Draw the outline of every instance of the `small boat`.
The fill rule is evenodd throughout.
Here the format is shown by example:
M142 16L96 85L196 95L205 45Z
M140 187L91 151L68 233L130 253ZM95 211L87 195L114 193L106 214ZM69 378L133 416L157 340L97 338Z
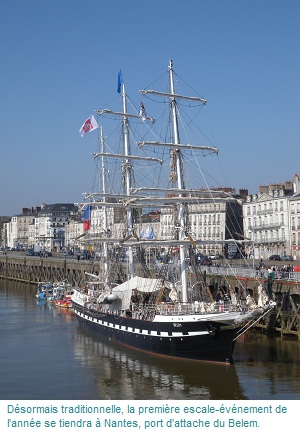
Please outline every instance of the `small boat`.
M71 298L73 291L71 287L68 283L62 283L55 288L57 288L59 292L55 300L55 306L57 307L68 308L73 308Z
M50 303L54 303L58 306L62 306L70 308L71 306L70 302L70 298L72 293L72 288L70 284L65 280L61 281L56 281L52 283L48 282L38 282L38 290L36 296L39 300L43 300Z
M198 247L203 245L203 241L194 238L188 223L187 214L191 204L205 204L208 198L216 203L226 200L226 193L219 190L194 188L187 186L192 173L194 182L198 180L195 170L202 174L199 162L203 156L217 154L219 149L210 145L194 145L190 142L182 143L179 131L179 125L192 105L203 106L208 102L203 98L181 95L175 91L175 72L171 60L167 72L169 87L166 92L143 89L142 95L158 99L168 106L171 128L168 141L160 140L158 131L154 131L155 139L138 141L133 155L130 145L131 122L144 124L147 132L152 129L153 119L147 116L144 104L140 105L140 112L129 114L127 110L128 99L121 72L118 77L118 91L121 97L121 112L104 109L96 111L101 118L120 119L123 148L122 152L107 152L104 148L102 125L100 131L100 152L92 154L95 159L101 158L101 172L105 174L105 164L111 159L115 162L120 162L121 181L115 183L115 187L125 186L123 192L112 192L107 189L103 179L101 192L86 194L82 207L83 215L92 208L103 220L103 233L97 234L86 230L85 243L100 246L100 274L93 276L81 287L75 289L71 299L76 316L80 325L123 345L161 356L231 364L236 339L276 306L264 285L259 286L260 297L255 299L241 283L241 291L231 287L226 277L219 276L213 288L208 285L207 265L195 264ZM162 207L169 207L175 223L171 233L158 238L150 231L145 234L138 230L138 220L144 210L156 210ZM106 225L108 219L107 210L123 209L123 214L118 214L120 221L125 215L126 223L122 237L116 237L111 234L115 228ZM150 176L158 173L154 168L151 172L148 167L164 165L168 158L169 177L155 178L152 188L149 181ZM164 260L160 267L147 267L146 252L151 256L156 251L163 252ZM123 274L115 268L121 250L126 253L127 274ZM145 185L137 186L134 170L139 165L145 169L142 180ZM189 268L187 258L192 262L192 276L197 278L191 286L188 278ZM210 240L211 244L226 245L227 240L218 238ZM180 108L184 109L184 116L180 117ZM187 168L190 160L192 169ZM93 120L93 130L96 124Z
M70 297L67 296L61 299L59 298L55 300L55 306L65 308L72 308L72 302L70 298Z
M65 280L61 281L57 281L53 282L52 286L55 293L59 294L63 293L68 292L71 290L71 285Z
M53 287L51 283L49 282L45 282L41 281L43 282L38 282L38 286L36 296L39 300L45 299L46 300L51 297L52 297L53 293Z
M47 296L45 292L44 291L40 291L36 296L39 301L43 300L46 301L47 301Z

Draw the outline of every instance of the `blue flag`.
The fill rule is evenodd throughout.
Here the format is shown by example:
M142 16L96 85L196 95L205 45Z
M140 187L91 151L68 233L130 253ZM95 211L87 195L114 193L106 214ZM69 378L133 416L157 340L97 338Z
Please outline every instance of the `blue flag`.
M92 207L91 206L87 206L87 207L82 215L82 219L84 220L88 220L90 219L90 215Z
M123 79L121 69L120 70L118 74L118 82L117 91L120 95L121 91L121 86L123 83Z
M149 236L149 239L154 239L154 229L153 226Z

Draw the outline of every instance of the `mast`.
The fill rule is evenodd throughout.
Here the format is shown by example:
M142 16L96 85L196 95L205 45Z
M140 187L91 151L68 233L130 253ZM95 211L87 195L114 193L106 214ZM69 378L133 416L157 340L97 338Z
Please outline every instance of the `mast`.
M122 98L122 107L123 115L122 119L123 129L124 151L125 156L126 156L124 165L123 166L123 170L125 173L125 185L126 195L128 196L130 195L132 170L131 163L129 159L130 154L129 131L128 123L128 119L126 115L127 111L125 88L124 83L121 84ZM129 274L130 278L134 278L133 257L132 246L128 246ZM127 219L129 234L131 235L133 231L132 207L127 207Z
M104 283L105 287L108 287L108 247L107 242L103 242L103 249L104 271ZM106 183L105 176L106 178L105 168L104 157L102 154L101 161L101 173L102 181L103 201L105 204L106 201ZM107 236L107 207L104 205L103 212L103 225L105 236L106 238ZM101 125L100 128L100 147L101 153L104 153L104 142L103 129Z
M127 101L123 79L118 76L118 92L121 93L121 103L122 109L120 113L109 109L101 109L96 111L100 115L113 115L120 116L122 120L123 144L123 150L124 154L107 153L101 148L101 152L93 154L94 158L102 156L102 160L105 157L117 158L125 160L122 167L122 171L125 181L125 195L118 195L119 198L124 197L129 199L125 205L127 214L128 232L129 239L134 234L133 223L133 211L132 213L133 206L131 202L132 197L131 193L133 186L132 173L132 160L142 160L154 163L152 162L163 164L162 160L156 158L135 156L131 155L129 135L129 125L128 118L141 119L140 115L131 114L127 113ZM129 277L134 278L133 255L132 247L128 246L129 272ZM97 203L105 207L106 201L105 195L103 195L101 203ZM153 123L156 121L147 115L145 119ZM114 204L114 207L124 207L124 204Z
M175 96L173 70L172 60L170 60L169 69L170 86L171 100L171 106L172 118L174 141L175 146L180 143L179 137L177 115L176 111L177 109ZM179 249L180 257L181 273L182 295L182 301L187 303L188 299L187 284L185 255L184 247L181 243ZM183 175L181 170L180 153L179 149L172 150L169 152L175 153L175 157L177 177L177 186L180 190L184 188ZM179 234L179 240L183 240L185 235L184 208L184 204L180 201L178 212ZM182 197L181 193L179 196Z
M170 61L168 69L169 73L170 91L167 93L160 92L152 90L144 90L140 91L143 95L147 94L170 98L173 132L173 143L164 143L149 141L140 141L139 146L149 145L169 148L171 160L174 164L174 168L171 174L171 181L177 181L177 188L179 192L182 192L186 189L184 182L181 165L181 149L197 150L202 151L210 151L214 153L218 153L218 149L214 147L191 145L193 144L180 144L177 114L177 99L182 99L206 104L208 102L204 98L192 97L176 94L174 86L174 76L172 59ZM182 301L187 303L188 299L186 265L184 249L185 233L185 206L183 202L181 202L178 209L179 241L181 241L179 249L180 256L182 295ZM179 197L183 199L183 195L179 193Z

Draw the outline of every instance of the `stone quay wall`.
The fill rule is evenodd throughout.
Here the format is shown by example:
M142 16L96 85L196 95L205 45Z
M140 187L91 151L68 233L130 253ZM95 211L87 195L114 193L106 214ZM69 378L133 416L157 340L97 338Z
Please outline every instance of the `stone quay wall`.
M266 279L228 276L213 274L205 274L205 281L210 290L221 286L225 288L230 285L238 291L245 289L255 297L257 294L257 288L261 284L266 288L268 292L276 302L277 306L268 317L257 323L256 327L269 333L279 333L282 335L287 335L294 336L300 339L300 282L291 282L279 279L271 282ZM55 257L47 258L4 255L0 257L0 279L5 279L29 283L35 285L39 282L52 282L65 280L73 286L79 286L83 284L86 279L86 272L91 273L99 274L99 264L84 260L78 261L72 258L63 258ZM194 283L196 280L193 274L189 274L189 280Z

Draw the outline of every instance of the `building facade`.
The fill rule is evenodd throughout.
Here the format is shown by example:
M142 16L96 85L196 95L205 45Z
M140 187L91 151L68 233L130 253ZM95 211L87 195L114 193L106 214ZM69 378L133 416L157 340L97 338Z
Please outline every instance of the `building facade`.
M78 208L76 205L68 203L64 203L58 204L43 205L36 215L35 222L35 229L34 234L35 244L39 246L42 249L49 251L60 252L65 246L65 228L72 217L77 217L78 212Z
M22 209L22 213L11 218L10 222L4 224L2 241L2 247L9 247L13 249L26 249L33 248L59 252L65 246L66 230L66 226L71 219L78 220L78 207L73 204L65 203L61 204L42 205L41 207L28 209Z
M219 254L227 256L230 243L221 243L227 240L240 239L243 234L242 203L242 199L240 195L235 195L234 189L228 189L227 193L223 190L217 193L216 198L211 198L205 197L205 192L199 192L197 197L193 202L189 201L186 206L187 212L186 234L193 239L203 241L203 245L198 245L199 250L205 255ZM178 217L173 208L169 207L161 210L160 232L163 239L175 239L178 235Z
M300 250L300 190L299 175L294 175L293 181L288 181L284 183L272 184L265 186L260 186L258 194L248 195L243 207L244 232L245 238L253 242L248 244L248 251L251 255L254 248L254 255L256 259L262 258L267 259L272 255L292 255L295 259L299 258Z
M241 249L248 258L267 259L272 255L291 255L296 259L300 259L300 174L295 174L292 181L264 186L260 186L257 194L248 195L247 189L241 190L237 196L233 189L221 190L212 198L206 197L204 191L198 192L195 198L187 198L186 207L187 217L185 234L192 239L203 241L203 245L197 245L204 255L220 254L228 256L231 244L227 241L244 240L246 243ZM97 250L97 242L84 245L84 235L89 234L90 238L109 237L121 240L129 235L125 211L115 205L104 207L98 206L92 207L87 228L77 205L68 203L44 205L37 208L23 209L21 214L11 218L9 222L4 222L1 231L2 247L8 246L12 248L32 248L37 245L41 249L57 252L64 250L82 249ZM171 200L158 210L142 215L142 210L136 209L133 215L135 234L137 238L153 237L157 239L169 240L177 238L179 230L178 217ZM215 243L209 244L212 239Z

